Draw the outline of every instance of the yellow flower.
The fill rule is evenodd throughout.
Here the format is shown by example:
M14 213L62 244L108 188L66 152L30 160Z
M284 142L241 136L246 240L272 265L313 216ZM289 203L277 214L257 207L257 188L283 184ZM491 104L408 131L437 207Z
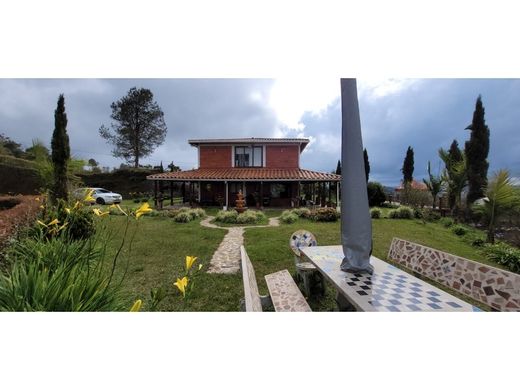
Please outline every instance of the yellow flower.
M37 220L37 223L43 226L47 227L47 225L43 222L41 220Z
M95 190L89 190L86 194L84 200L86 202L95 202L95 200L92 195L93 195L94 191Z
M93 211L95 215L96 213L96 216L101 217L102 217L109 214L109 212L108 211L104 212L103 212L98 208L94 208Z
M74 209L76 209L80 207L80 202L78 201L77 200L73 208Z
M65 208L65 212L66 210L67 214L70 214L71 213L71 209L69 208Z
M186 260L185 258L186 264L186 271L189 271L193 265L193 264L197 259L197 257L191 256L186 256Z
M199 272L202 268L204 266L201 264L199 264L198 268Z
M141 308L142 305L142 301L143 300L139 299L135 301L131 309L130 308L130 312L139 312Z
M140 208L136 210L136 215L135 213L136 219L139 219L141 216L142 215L147 213L153 211L147 202L145 202Z
M109 206L109 209L117 209L126 216L129 215L118 205L120 204L113 204Z
M40 201L40 199L41 198L37 197L36 196L35 201Z
M50 226L59 224L59 220L57 219L55 219L51 221L47 226Z
M42 205L39 206L40 209L44 209L45 207Z
M59 228L57 231L58 232L65 228L68 224L68 222L66 222L60 227Z
M179 290L183 295L185 298L186 288L188 284L188 279L186 276L181 279L177 278L177 282L174 283L174 284Z

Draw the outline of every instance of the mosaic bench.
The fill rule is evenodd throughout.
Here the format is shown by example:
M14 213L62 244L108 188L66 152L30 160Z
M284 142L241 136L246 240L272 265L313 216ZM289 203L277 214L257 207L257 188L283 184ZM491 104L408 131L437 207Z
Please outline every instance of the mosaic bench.
M494 310L503 311L520 311L520 275L483 264L444 252L398 238L393 238L388 254L388 259L393 261L417 273L440 283L489 307Z
M270 295L262 297L259 293L254 269L252 264L244 247L240 246L241 260L241 264L244 288L244 305L245 311L252 311L261 312L265 308L272 305L276 311L287 311L300 312L311 311L310 307L296 284L287 270L279 271L265 276L266 281Z

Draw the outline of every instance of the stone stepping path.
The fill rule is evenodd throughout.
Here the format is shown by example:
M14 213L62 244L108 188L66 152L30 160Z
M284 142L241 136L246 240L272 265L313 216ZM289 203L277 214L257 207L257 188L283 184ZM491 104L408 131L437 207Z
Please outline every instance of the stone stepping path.
M207 273L232 274L239 272L240 268L240 247L244 241L243 234L246 228L257 228L274 227L279 226L279 220L277 217L269 218L269 225L261 226L227 227L221 227L212 223L214 217L208 217L200 222L201 226L219 229L228 230L228 232L211 258Z

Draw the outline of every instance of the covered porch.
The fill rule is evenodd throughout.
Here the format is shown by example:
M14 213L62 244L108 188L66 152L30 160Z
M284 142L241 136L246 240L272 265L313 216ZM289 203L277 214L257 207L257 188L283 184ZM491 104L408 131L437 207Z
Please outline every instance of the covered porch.
M235 177L229 177L231 172L211 172L215 177L210 177L208 170L199 169L190 171L162 173L148 176L147 180L154 180L154 202L156 207L161 207L165 198L170 199L170 205L173 205L174 193L182 199L182 203L194 206L217 206L226 209L234 207L239 191L243 194L247 207L261 209L265 207L280 208L289 208L307 206L323 206L336 207L340 194L340 176L333 174L329 174L298 169L285 170L243 169L234 169L232 173ZM272 177L267 176L270 172Z

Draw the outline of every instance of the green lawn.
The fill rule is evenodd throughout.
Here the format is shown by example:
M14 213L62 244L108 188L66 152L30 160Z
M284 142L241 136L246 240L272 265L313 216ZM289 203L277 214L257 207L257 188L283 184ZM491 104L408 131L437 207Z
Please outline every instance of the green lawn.
M131 252L127 241L123 255L116 269L116 275L121 276L126 268L126 260L129 260L128 272L123 283L130 307L135 299L143 299L145 304L143 311L148 307L150 289L162 286L167 290L167 298L159 305L159 310L172 311L188 310L193 311L235 311L239 309L243 291L241 275L222 275L202 273L198 280L192 299L185 305L173 284L177 276L181 275L186 254L201 258L206 269L211 257L226 233L224 229L201 228L198 220L185 224L175 223L169 217L142 217L137 225L133 224L128 236L132 236L134 227L138 229L132 244ZM298 229L305 229L314 233L320 245L336 245L340 243L340 223L318 223L300 219L294 224L262 229L246 229L245 238L245 246L255 268L257 279L261 293L267 293L264 275L284 269L294 272L293 255L288 246L289 236ZM374 255L385 260L392 237L399 237L484 263L489 264L476 248L472 247L469 240L457 236L448 229L437 223L424 223L419 220L401 220L382 219L373 221ZM115 231L110 247L111 254L115 252L122 237L122 228L126 220L124 217L112 216L101 221ZM334 310L333 290L328 287L326 295L323 299L316 299L309 302L313 310L321 311Z

